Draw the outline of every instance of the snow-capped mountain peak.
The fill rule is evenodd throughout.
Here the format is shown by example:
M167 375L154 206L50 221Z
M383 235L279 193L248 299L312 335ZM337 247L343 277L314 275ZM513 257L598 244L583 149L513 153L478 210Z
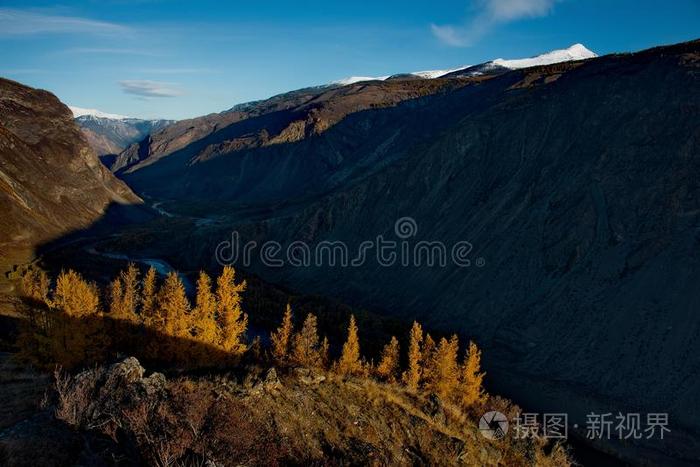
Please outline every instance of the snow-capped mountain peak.
M420 71L408 73L408 74L425 79L432 79L437 78L457 72L461 70L470 70L465 76L472 76L479 75L497 68L517 69L550 64L587 59L599 56L587 48L583 44L577 43L565 49L551 51L543 54L528 58L520 59L504 59L500 58L474 66L465 66L449 69ZM364 81L380 80L383 81L394 75L376 77L362 76L354 76L332 82L331 85L340 85L342 86Z
M581 44L577 43L565 49L551 51L531 58L506 60L500 58L490 62L496 65L511 69L515 69L526 68L534 66L547 65L556 63L580 60L597 57L598 55L591 51Z
M128 119L131 117L121 115L108 113L104 112L94 109L89 109L72 106L68 106L72 112L75 119L82 116L91 116L101 118L116 120L121 120Z

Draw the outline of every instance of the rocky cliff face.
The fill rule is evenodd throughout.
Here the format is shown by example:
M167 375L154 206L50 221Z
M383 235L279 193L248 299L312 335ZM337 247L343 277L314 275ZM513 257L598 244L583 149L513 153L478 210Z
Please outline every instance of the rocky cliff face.
M0 208L3 214L0 223L0 250L21 246L31 246L55 236L88 225L100 217L111 203L136 203L141 201L124 183L114 177L99 161L74 122L71 111L49 92L33 89L10 80L0 79Z
M333 295L347 302L408 317L419 317L436 328L457 328L483 345L490 376L497 381L527 380L528 384L510 388L510 395L543 410L561 410L584 419L587 412L669 412L674 434L662 442L641 442L652 452L661 452L678 462L697 460L700 407L695 396L700 388L700 319L697 315L700 231L700 41L636 53L514 71L444 93L406 101L394 107L355 112L314 137L269 148L246 151L188 166L189 156L133 173L134 186L217 209L212 200L228 203L214 224L199 224L176 239L197 247L179 255L183 243L159 244L186 263L201 264L234 229L246 240L275 240L285 246L299 239L313 246L324 240L341 240L356 250L362 241L383 237L399 241L393 228L398 217L413 217L418 229L407 241L439 241L450 247L460 241L470 242L469 267L460 267L450 260L445 267L381 267L372 256L359 267L266 267L258 260L252 267L261 277L306 292ZM154 186L158 173L173 175L171 184ZM260 209L231 211L233 205L258 202ZM296 203L275 204L282 199L296 199Z

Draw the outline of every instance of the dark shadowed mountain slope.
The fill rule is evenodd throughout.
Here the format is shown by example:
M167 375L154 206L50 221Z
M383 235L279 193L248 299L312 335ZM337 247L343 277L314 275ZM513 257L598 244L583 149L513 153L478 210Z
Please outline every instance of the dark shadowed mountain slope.
M420 240L443 242L449 248L461 241L471 242L470 267L459 267L449 260L444 267L379 266L372 249L362 266L349 267L265 267L255 253L253 270L265 279L308 292L335 296L349 303L420 319L435 327L460 330L484 346L487 367L494 381L529 381L510 389L510 395L543 410L567 411L583 427L588 412L669 412L673 432L663 440L641 440L633 456L663 459L664 464L698 463L700 368L700 286L700 182L700 41L574 63L518 70L439 94L399 103L394 107L355 112L320 134L295 142L237 153L192 165L186 172L170 165L163 172L174 176L157 179L156 166L132 174L136 188L173 197L172 207L192 201L215 211L213 200L230 202L213 224L200 223L158 242L158 248L180 258L182 264L210 261L217 244L238 231L244 240L276 240L284 247L299 239L313 247L323 240L343 240L355 255L360 244L380 236L395 241L395 220L405 216L415 219L418 231L408 239L410 249ZM263 201L261 210L231 211L236 204ZM624 455L629 446L613 444L608 445ZM292 196L297 201L283 206L275 203Z
M0 231L0 250L19 245L35 245L39 242L74 229L84 227L99 218L110 203L136 203L140 200L123 182L117 179L103 166L87 143L68 108L49 92L34 89L0 77L0 208L2 212Z

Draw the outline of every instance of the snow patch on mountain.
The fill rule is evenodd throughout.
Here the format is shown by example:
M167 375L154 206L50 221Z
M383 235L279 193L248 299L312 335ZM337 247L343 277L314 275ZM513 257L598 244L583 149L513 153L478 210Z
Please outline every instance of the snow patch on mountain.
M73 114L74 118L77 118L83 116L91 116L101 118L116 120L121 120L128 119L131 117L121 115L108 113L104 112L94 109L89 109L73 106L68 106Z
M518 69L564 62L580 60L597 57L598 55L588 49L583 45L579 43L565 49L552 51L544 54L529 58L521 59L505 60L500 58L489 62L496 65L511 69Z
M374 77L362 76L353 76L345 78L340 80L334 81L330 84L335 84L343 86L353 84L360 82L369 81L374 81L376 80L383 81L389 78L390 74L385 76Z
M463 69L467 68L471 65L464 65L459 67L450 69L439 70L435 70L419 71L410 73L411 75L426 79L432 79L440 77L449 73Z

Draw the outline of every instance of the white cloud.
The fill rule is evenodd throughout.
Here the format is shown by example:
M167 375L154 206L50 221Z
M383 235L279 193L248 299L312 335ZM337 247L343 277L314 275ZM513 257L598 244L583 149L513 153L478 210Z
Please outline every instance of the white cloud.
M155 97L175 97L183 94L183 90L177 87L175 84L171 83L147 80L123 80L118 82L124 92L130 94L148 98Z
M551 11L558 0L474 0L473 5L475 12L474 16L466 24L457 26L431 24L432 33L441 41L448 45L463 47L472 45L497 25L528 18L533 18L547 16Z
M519 19L546 16L550 12L556 0L483 0L482 2L489 14L494 20L501 21L510 21Z
M124 34L130 32L129 28L118 24L78 17L54 15L33 11L8 8L0 8L0 36L17 35L26 35L50 33L75 34L100 34L105 35Z

